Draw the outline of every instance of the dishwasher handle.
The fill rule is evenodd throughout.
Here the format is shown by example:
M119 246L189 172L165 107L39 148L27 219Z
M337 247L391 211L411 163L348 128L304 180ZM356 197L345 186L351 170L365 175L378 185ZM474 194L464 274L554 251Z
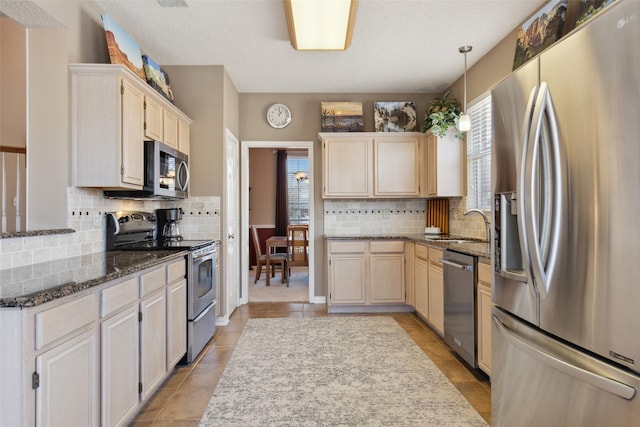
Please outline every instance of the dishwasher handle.
M469 264L461 263L455 261L450 259L445 258L441 258L437 260L445 265L447 265L463 271L473 271L473 266Z

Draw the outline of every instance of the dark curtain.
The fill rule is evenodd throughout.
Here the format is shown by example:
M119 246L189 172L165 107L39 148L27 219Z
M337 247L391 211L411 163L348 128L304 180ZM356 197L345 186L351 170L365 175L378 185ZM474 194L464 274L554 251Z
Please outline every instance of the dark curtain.
M275 235L280 236L285 236L287 232L287 227L289 222L288 207L288 191L287 168L287 154L286 150L277 150L276 173L276 197L275 220Z

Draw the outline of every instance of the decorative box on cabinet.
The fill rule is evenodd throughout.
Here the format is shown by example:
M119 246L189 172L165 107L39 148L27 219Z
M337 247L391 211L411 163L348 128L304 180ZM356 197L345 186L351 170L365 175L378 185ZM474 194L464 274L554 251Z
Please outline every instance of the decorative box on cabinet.
M386 134L382 133L344 133L324 134L320 133L319 137L323 151L323 198L373 198L416 197L420 196L421 143L423 136L419 133Z
M74 186L100 188L109 190L130 189L141 189L144 183L144 140L159 140L179 148L181 134L185 139L184 147L188 146L188 128L179 128L191 125L191 120L135 74L122 65L112 64L70 64L71 98L72 182Z
M455 129L450 129L444 137L434 136L431 132L427 132L425 144L426 145L424 162L425 166L422 177L423 181L423 196L428 197L460 197L463 195L462 176L462 145L460 140L455 137Z

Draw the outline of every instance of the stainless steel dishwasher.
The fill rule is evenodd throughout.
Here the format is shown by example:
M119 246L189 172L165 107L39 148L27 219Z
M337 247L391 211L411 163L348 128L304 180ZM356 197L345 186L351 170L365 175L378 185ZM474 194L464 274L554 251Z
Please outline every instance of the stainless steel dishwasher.
M476 327L475 290L477 257L447 250L441 260L443 265L444 287L444 325L445 342L463 359L473 368L477 368L476 357Z

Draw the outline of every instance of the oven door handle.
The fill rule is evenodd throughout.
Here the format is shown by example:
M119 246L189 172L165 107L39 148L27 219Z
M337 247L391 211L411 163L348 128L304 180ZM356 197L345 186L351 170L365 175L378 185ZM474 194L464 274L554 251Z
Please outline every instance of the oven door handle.
M209 311L215 307L216 303L215 299L211 304L209 304L194 320L193 318L193 322L196 322L203 318L205 316L206 316Z

